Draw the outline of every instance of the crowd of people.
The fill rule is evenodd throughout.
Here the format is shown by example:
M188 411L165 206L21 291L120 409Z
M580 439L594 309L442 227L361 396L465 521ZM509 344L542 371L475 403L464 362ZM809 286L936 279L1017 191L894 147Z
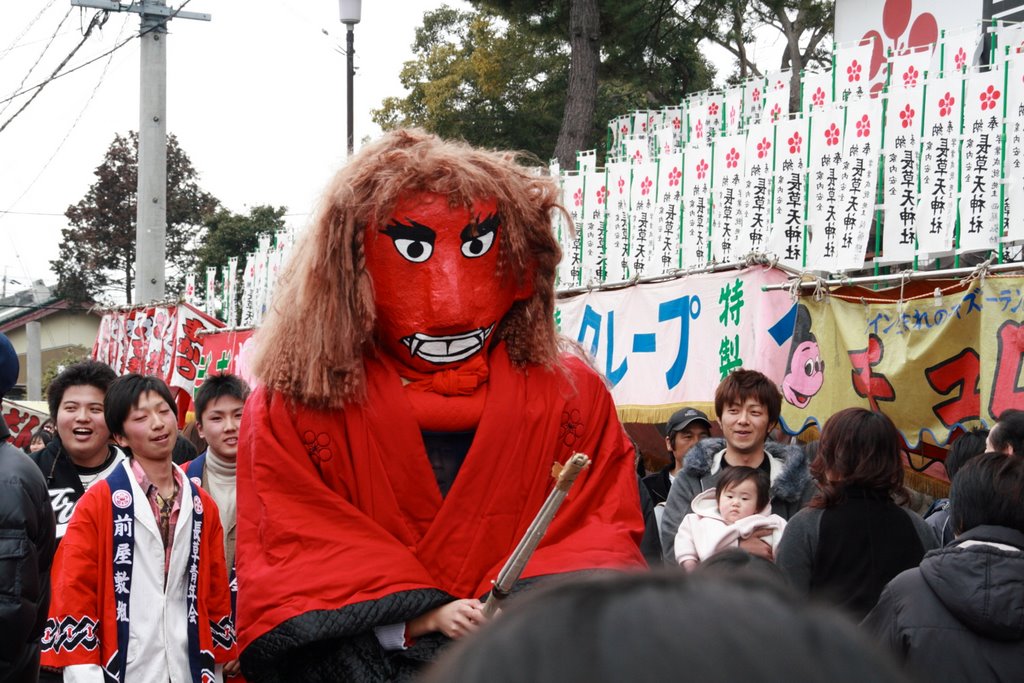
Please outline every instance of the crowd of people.
M328 187L326 204L285 271L251 366L260 382L252 391L235 375L207 375L194 396L194 431L201 453L179 431L178 403L165 382L85 360L64 369L46 390L55 433L29 456L0 439L0 681L151 682L268 681L651 681L683 676L703 680L1018 680L1024 668L1024 411L1002 413L990 432L962 436L947 461L952 491L923 518L907 506L900 435L886 415L852 407L830 416L813 445L769 438L780 419L781 391L760 371L736 369L714 389L714 418L691 406L675 412L664 429L669 464L660 472L637 472L639 461L604 381L580 353L560 342L554 322L554 269L560 254L550 228L558 189L507 155L441 141L417 131L399 131L363 148ZM580 451L591 460L532 549L498 619L484 616L492 583L523 537L537 534L534 517L552 491L551 466ZM0 335L0 396L17 381L17 356Z

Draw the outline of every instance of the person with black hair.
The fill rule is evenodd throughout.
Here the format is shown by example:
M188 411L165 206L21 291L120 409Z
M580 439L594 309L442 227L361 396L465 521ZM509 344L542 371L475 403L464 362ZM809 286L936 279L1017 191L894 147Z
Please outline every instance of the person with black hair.
M66 532L76 506L88 488L109 475L126 455L111 443L110 433L104 417L105 396L109 386L116 378L115 372L106 364L91 360L84 360L68 367L51 382L47 390L47 398L50 414L56 425L56 434L45 448L30 455L46 478L50 500L56 519L58 544Z
M834 610L796 600L780 582L759 578L755 573L730 575L699 571L681 577L678 571L669 571L592 577L542 587L512 603L500 617L451 647L423 677L420 683L657 683L676 680L811 683L907 682L891 657Z
M221 665L236 658L230 596L219 514L213 497L192 483L171 459L176 433L176 405L169 389L161 379L132 373L119 378L110 385L105 402L105 420L118 444L132 454L105 479L89 489L82 498L55 558L53 599L42 643L42 662L49 666L63 668L64 681L171 681L201 683L222 679Z
M951 484L958 470L972 458L984 453L986 449L986 441L990 430L982 429L975 429L960 435L948 450L944 463L948 478ZM932 527L940 541L940 545L945 545L952 541L955 535L949 519L949 498L942 498L934 501L924 516L926 522Z
M946 680L962 682L1019 681L1024 671L1024 459L991 452L973 458L957 473L951 488L951 522L957 533L953 543L927 554L919 567L901 573L887 585L874 609L867 616L861 625L895 651L920 680Z
M10 432L5 422L0 419L0 635L0 681L15 683L34 682L38 678L40 654L39 639L43 632L50 596L50 568L55 545L55 524L43 476L25 453L9 442ZM15 385L19 373L19 364L16 352L7 337L0 333L0 400Z
M761 372L740 368L726 376L715 390L715 411L722 429L723 439L711 438L705 439L692 446L683 459L683 466L671 486L660 525L662 544L667 563L673 566L679 564L674 552L675 537L683 518L692 512L692 502L701 492L715 487L719 477L730 467L745 466L763 470L769 475L772 512L788 520L810 500L815 490L804 452L799 446L787 446L769 441L769 434L778 424L781 411L782 395L775 383ZM771 534L767 529L739 543L743 549L773 559L771 547L760 540L758 534Z
M754 537L755 532L767 529L772 534L760 537L760 542L767 544L774 553L786 523L783 518L771 512L768 474L759 469L739 466L727 468L718 481L715 488L703 492L694 498L692 505L693 512L684 517L675 540L675 556L684 568L691 570L720 551L737 547L742 539Z
M196 426L199 436L207 442L208 448L195 459L183 466L186 476L211 494L216 503L224 533L224 546L232 593L236 595L235 564L236 530L236 464L240 427L245 401L249 393L249 388L242 379L232 373L208 375L195 394ZM225 665L225 675L236 676L241 672L236 660Z
M986 451L999 452L1009 455L1024 456L1024 411L1015 409L1008 409L1000 414L996 423L990 431L986 444Z
M907 500L901 456L901 436L888 416L861 408L847 408L834 414L825 424L811 471L820 488L808 506L789 520L778 548L777 561L798 593L822 598L842 607L860 619L873 607L886 583L903 570L916 566L927 551L938 546L936 535L920 516L898 504Z

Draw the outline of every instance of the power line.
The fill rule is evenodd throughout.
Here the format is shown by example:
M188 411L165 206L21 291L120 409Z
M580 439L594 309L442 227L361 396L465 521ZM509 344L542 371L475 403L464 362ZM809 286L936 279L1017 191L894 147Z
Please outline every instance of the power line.
M21 40L29 31L46 11L53 5L56 0L50 0L29 23L7 48L0 52L0 59L1 59L18 46Z
M192 0L186 0L179 7L157 24L146 30L126 39L109 50L77 66L58 74L54 73L48 79L0 100L0 105L27 93L44 87L51 82L71 74L111 54L133 40L137 39L165 25L169 21L177 16Z
M51 74L50 78L42 85L38 87L30 98L6 121L0 127L0 133L28 107L41 92L46 83L52 81L61 70L88 39L94 29L106 22L109 14L105 11L101 11L94 15L90 23L81 40L61 62Z
M47 52L71 13L72 11L69 7L68 11L61 20L53 34L48 40L42 51L37 58L16 88L16 91L21 89L31 74L41 61ZM7 100L5 106L0 111L2 115L10 105L10 100Z

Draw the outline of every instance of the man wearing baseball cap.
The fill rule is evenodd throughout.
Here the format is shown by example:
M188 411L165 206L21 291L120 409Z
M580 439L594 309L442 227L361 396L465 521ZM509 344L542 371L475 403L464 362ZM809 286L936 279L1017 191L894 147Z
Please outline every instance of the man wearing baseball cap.
M665 438L667 450L672 456L672 461L659 472L645 477L643 481L650 493L655 505L665 502L674 479L683 465L683 458L693 445L710 436L711 424L706 414L692 407L685 407L673 413L666 425Z
M0 592L4 597L0 604L0 681L34 681L38 677L40 657L40 641L47 615L50 595L49 573L55 546L55 522L44 477L27 455L8 441L10 433L4 421L0 419L0 578ZM7 337L0 333L0 399L17 383L19 364L16 353Z

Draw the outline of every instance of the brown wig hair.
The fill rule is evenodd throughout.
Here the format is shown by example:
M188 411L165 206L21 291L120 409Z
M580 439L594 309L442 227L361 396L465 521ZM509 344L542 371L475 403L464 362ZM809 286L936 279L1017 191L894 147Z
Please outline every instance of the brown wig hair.
M398 130L362 148L336 175L325 191L316 220L298 244L281 277L269 314L258 333L253 371L265 385L298 401L319 407L335 407L365 398L364 356L374 351L376 314L373 289L365 261L364 238L366 227L385 223L400 198L415 191L447 195L451 207L471 207L475 199L495 198L504 234L500 242L498 261L499 277L509 272L533 290L529 299L516 302L495 331L495 338L505 342L511 361L519 367L529 363L552 367L558 364L559 348L554 319L554 274L561 254L552 226L552 211L561 210L556 182L521 164L521 157L513 153L488 151L441 139L419 130Z
M720 382L715 392L715 412L720 421L726 406L737 404L742 404L749 399L753 398L766 408L769 420L768 427L769 432L777 425L780 417L782 396L776 384L761 372L740 368L731 373Z
M770 477L763 469L743 466L731 466L724 469L716 484L716 503L720 504L721 498L726 490L748 480L753 480L755 484L757 493L756 504L758 513L768 505L770 498Z
M884 493L898 501L905 501L907 496L903 487L904 473L901 461L901 437L894 424L886 415L861 408L847 408L836 413L828 420L822 430L815 459L809 467L820 488L810 503L810 507L827 508L844 501L846 488L855 487Z

